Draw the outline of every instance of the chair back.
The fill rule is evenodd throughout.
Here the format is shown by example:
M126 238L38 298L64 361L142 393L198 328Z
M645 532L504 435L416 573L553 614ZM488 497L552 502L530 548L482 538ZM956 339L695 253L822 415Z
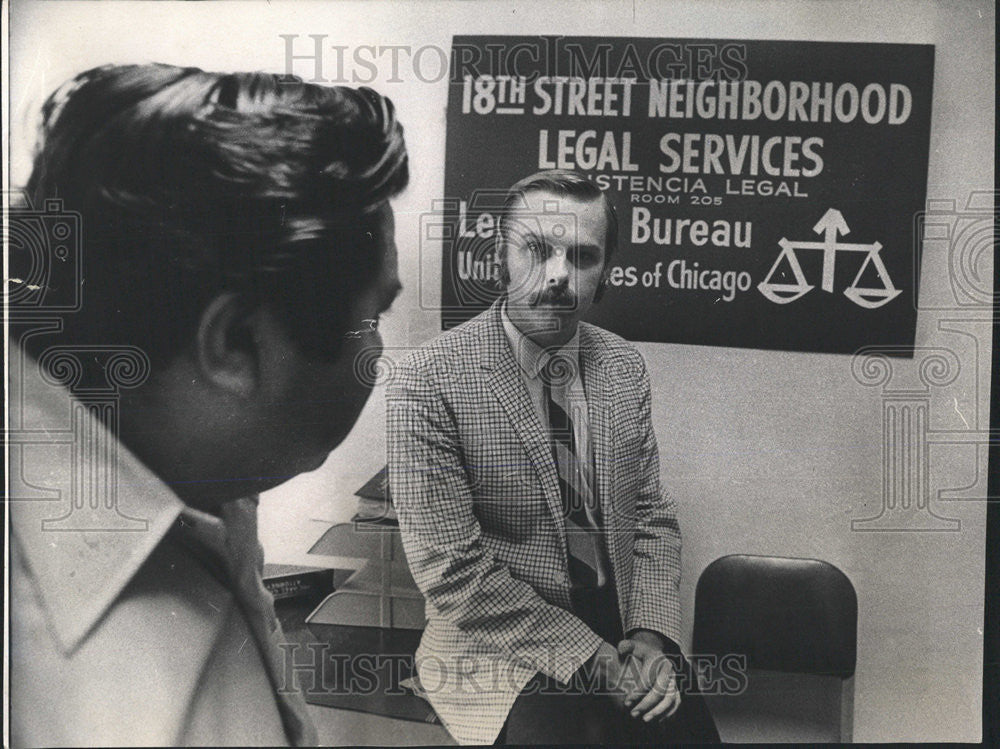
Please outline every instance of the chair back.
M701 574L696 589L693 653L719 657L745 656L748 671L745 690L741 694L709 696L708 701L724 741L850 741L852 731L853 687L857 648L857 596L849 578L835 566L821 560L748 555L730 555L713 561Z
M716 560L706 567L697 583L694 632L694 653L739 653L747 655L750 668L799 673L834 675L846 679L854 674L856 662L857 598L851 581L834 565L820 560L746 555L730 555Z

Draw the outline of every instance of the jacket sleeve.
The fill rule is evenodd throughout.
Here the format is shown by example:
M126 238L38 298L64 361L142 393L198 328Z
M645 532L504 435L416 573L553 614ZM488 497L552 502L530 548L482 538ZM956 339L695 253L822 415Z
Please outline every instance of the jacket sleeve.
M547 602L527 583L514 578L506 567L483 545L481 527L473 511L476 495L468 475L455 421L430 378L405 362L397 369L387 397L388 419L389 476L393 501L399 520L404 548L413 577L429 604L443 617L470 636L565 684L596 650L602 639L570 612Z
M636 498L636 520L633 575L626 621L626 633L640 628L655 631L676 643L680 643L680 605L679 594L681 535L676 515L676 505L661 485L658 448L651 417L651 391L648 372L639 354L639 414L642 437L638 466L641 476L639 492Z

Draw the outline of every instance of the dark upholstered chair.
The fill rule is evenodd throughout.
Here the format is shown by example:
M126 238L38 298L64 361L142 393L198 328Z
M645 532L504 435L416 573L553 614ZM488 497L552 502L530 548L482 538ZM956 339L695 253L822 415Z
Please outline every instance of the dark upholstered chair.
M700 576L696 591L693 654L718 658L717 675L729 673L729 678L705 678L720 693L707 697L723 740L747 742L846 742L851 741L853 713L853 678L856 662L857 596L849 579L836 567L820 560L732 554L712 562ZM732 678L745 662L747 668L742 678Z

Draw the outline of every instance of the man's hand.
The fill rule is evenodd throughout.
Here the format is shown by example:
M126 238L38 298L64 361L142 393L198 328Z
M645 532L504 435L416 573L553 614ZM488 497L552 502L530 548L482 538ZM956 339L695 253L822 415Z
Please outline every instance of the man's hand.
M631 708L632 717L637 718L641 716L645 722L667 719L675 713L681 704L681 698L677 685L673 665L664 653L662 641L656 633L639 631L633 634L631 638L623 640L619 645L617 651L622 658L633 657L638 667L638 673L632 674L632 683L626 691L625 706Z

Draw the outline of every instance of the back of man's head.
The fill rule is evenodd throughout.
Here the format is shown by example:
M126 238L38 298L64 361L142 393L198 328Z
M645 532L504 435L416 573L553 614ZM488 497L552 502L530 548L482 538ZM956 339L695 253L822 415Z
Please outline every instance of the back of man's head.
M65 317L62 334L33 336L25 346L34 354L54 343L139 346L156 365L168 363L190 343L205 305L221 292L238 292L249 305L268 305L306 356L336 359L347 330L357 322L349 319L351 301L377 277L382 257L373 248L365 217L408 182L407 153L391 102L370 89L311 85L297 78L259 73L216 74L197 69L154 64L100 67L81 73L54 93L44 105L41 138L26 193L34 208L59 198L65 210L80 212L82 277L55 262L50 282L54 287L80 284L81 310Z

